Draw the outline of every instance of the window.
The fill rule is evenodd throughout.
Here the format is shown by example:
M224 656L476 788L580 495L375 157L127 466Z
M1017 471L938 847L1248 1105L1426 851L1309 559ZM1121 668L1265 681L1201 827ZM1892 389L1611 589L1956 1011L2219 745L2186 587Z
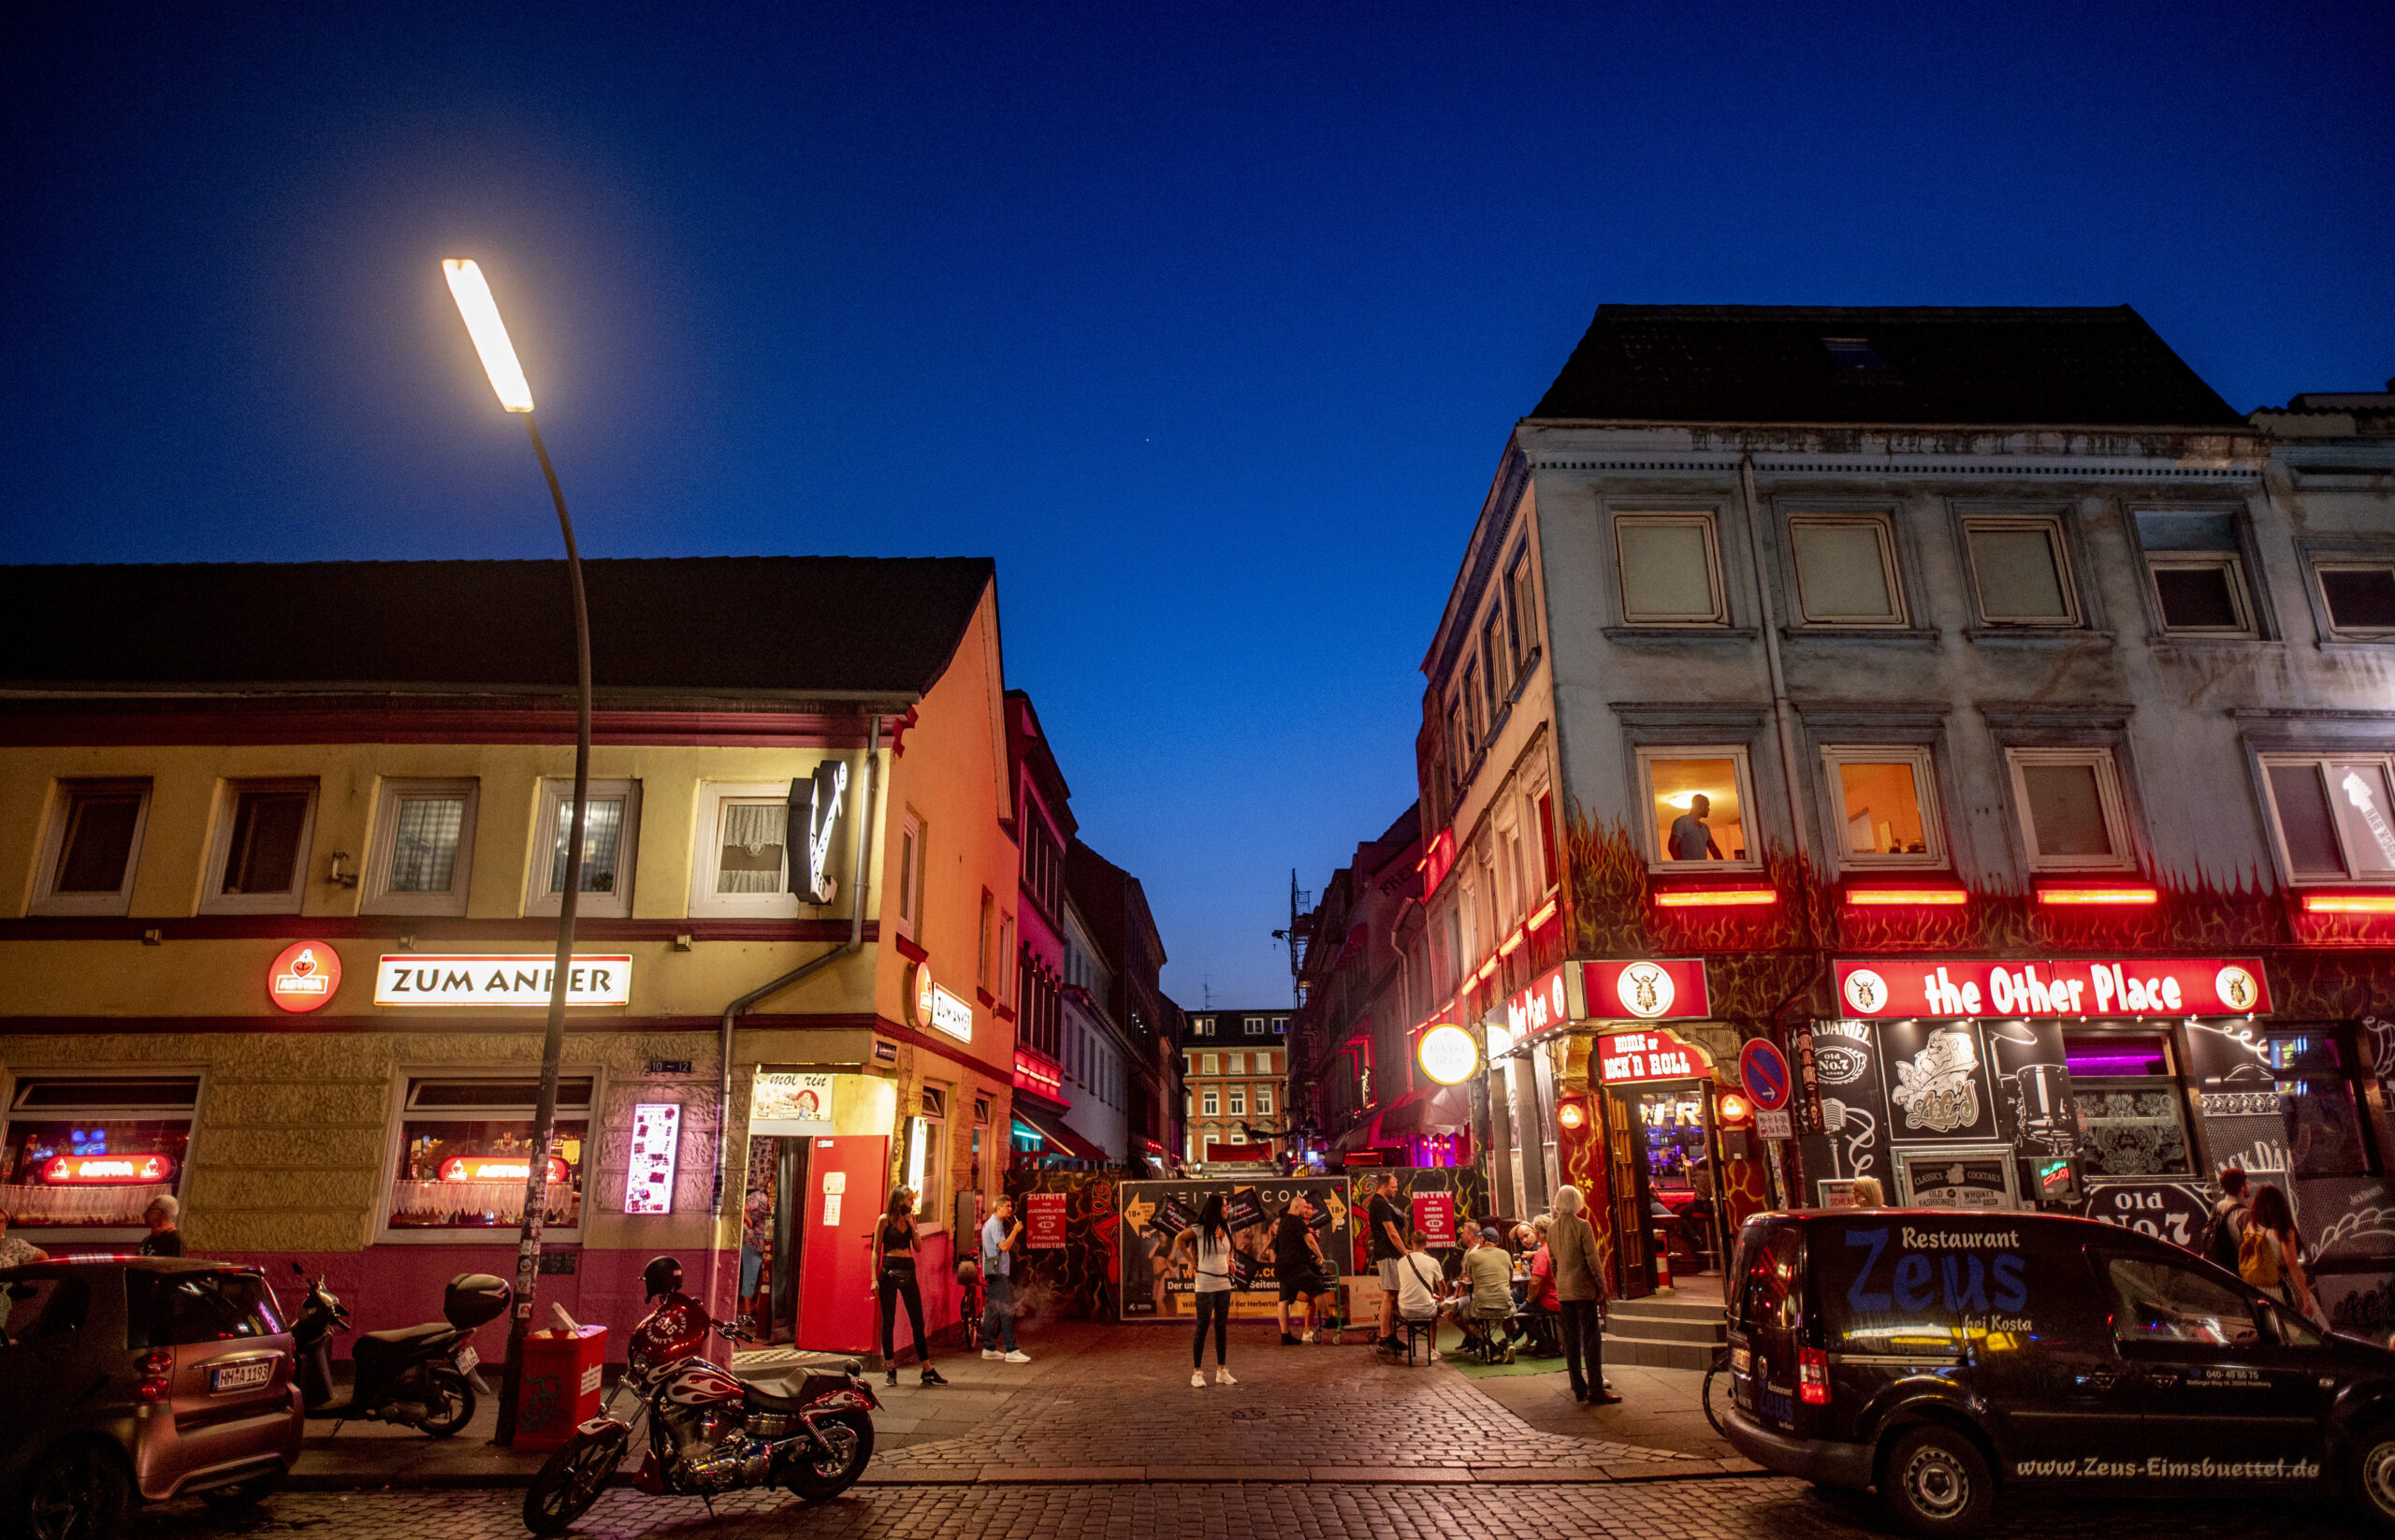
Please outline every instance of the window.
M1802 618L1808 624L1899 627L1905 624L1893 538L1888 519L1874 516L1802 515L1789 519Z
M304 895L309 843L316 790L313 780L230 782L209 861L210 880L200 907L208 912L298 912Z
M1511 650L1504 640L1502 595L1491 606L1483 623L1481 633L1481 655L1486 674L1488 716L1492 722L1508 697L1511 688Z
M1272 1070L1272 1054L1268 1052L1256 1053L1256 1060L1257 1072L1270 1074Z
M1640 748L1637 761L1651 810L1652 859L1659 867L1677 867L1707 863L1759 864L1743 823L1748 780L1745 748L1735 747Z
M2033 871L2123 870L2132 866L2122 798L2111 749L2092 748L2016 748L2006 751L2013 790Z
M1235 1145L1243 1145L1249 1141L1243 1127L1234 1125L1229 1132L1227 1141Z
M2125 1343L2184 1343L2223 1346L2255 1344L2262 1339L2248 1297L2211 1276L2170 1262L2114 1256L2104 1259L2114 1305L2113 1329L2116 1339Z
M1265 1035L1265 1020L1259 1016L1249 1016L1242 1019L1242 1032L1245 1037L1260 1037Z
M1203 1090L1201 1111L1204 1116L1215 1116L1219 1114L1218 1092L1216 1088L1209 1086Z
M1231 1117L1247 1117L1247 1087L1243 1085L1233 1085L1231 1089Z
M129 1271L126 1278L128 1311L128 1345L156 1347L209 1344L275 1335L285 1329L266 1280L254 1274L222 1272L145 1273Z
M2065 1054L2085 1169L2090 1176L2146 1176L2192 1172L2178 1082L2170 1069L2169 1042L2159 1035L2065 1036Z
M1840 837L1841 864L1852 867L1935 867L1946 864L1928 748L1866 747L1827 747L1822 751L1827 778L1836 796L1843 832Z
M994 953L995 943L995 899L985 888L980 893L977 927L977 984L986 995L993 981Z
M2332 632L2341 638L2381 639L2395 635L2395 562L2381 560L2322 560L2315 563L2315 571Z
M1247 1071L1247 1055L1243 1053L1233 1053L1227 1055L1228 1061L1227 1073L1234 1075L1244 1075Z
M1270 1115L1273 1111L1271 1088L1260 1085L1255 1088L1254 1093L1256 1113L1259 1115Z
M1285 1034L1287 1027L1287 1018L1275 1016L1271 1020L1271 1031L1275 1034Z
M90 780L64 782L48 835L41 869L45 876L33 912L55 915L122 915L127 912L151 791L147 780Z
M2324 1028L2293 1033L2272 1033L2266 1050L2274 1075L2287 1141L2289 1174L2296 1177L2352 1177L2373 1175L2374 1165L2366 1139L2351 1077L2354 1066L2338 1038Z
M2166 634L2254 636L2257 632L2245 580L2235 516L2225 512L2148 511L2137 511L2133 517Z
M927 1085L920 1088L919 1113L907 1119L904 1137L901 1184L917 1195L916 1213L923 1224L936 1227L941 1224L951 1178L949 1164L945 1093L939 1088Z
M2388 827L2395 811L2395 780L2391 780L2388 755L2358 755L2333 758L2268 754L2261 759L2285 867L2296 882L2395 879L2395 828Z
M1003 961L1016 953L1014 917L1009 914L1001 917L998 929L998 939L995 956L1001 965L996 968L998 990L1002 1000L1011 1003L1013 993L1011 986L1012 971L1003 966Z
M1619 566L1623 619L1632 625L1720 625L1728 619L1711 514L1621 514L1614 519Z
M1461 701L1466 716L1466 728L1469 742L1476 747L1486 743L1488 718L1482 693L1480 668L1476 661L1466 664L1460 690Z
M639 782L618 779L588 782L577 913L604 918L630 918L639 820ZM526 913L556 915L563 893L572 833L573 780L544 778L535 826L546 838L536 836Z
M74 1232L77 1239L100 1239L91 1232L122 1231L124 1240L140 1233L143 1211L158 1196L180 1196L199 1083L196 1076L154 1075L148 1078L23 1077L17 1081L0 1140L0 1207L14 1215L14 1230Z
M383 782L361 908L364 912L460 916L466 912L478 798L478 783L473 780L394 780Z
M1219 1073L1219 1055L1211 1053L1202 1055L1202 1073L1206 1075L1214 1075Z
M1508 621L1517 674L1527 668L1531 658L1538 652L1537 605L1531 563L1526 546L1517 557L1508 579L1509 601Z
M391 1191L385 1238L419 1235L452 1241L458 1230L512 1230L520 1225L536 1134L538 1079L418 1078L408 1082L400 1127L399 1157ZM548 1152L544 1228L578 1234L593 1079L587 1075L561 1076Z
M1214 1035L1215 1022L1213 1018L1201 1018L1198 1023L1195 1035L1201 1037L1211 1037Z
M903 816L899 845L898 898L898 927L902 934L918 940L923 903L923 883L927 833L922 818L909 807Z
M2082 623L2069 583L2061 522L2051 516L1967 517L1964 527L1981 617L1988 625L2074 627Z

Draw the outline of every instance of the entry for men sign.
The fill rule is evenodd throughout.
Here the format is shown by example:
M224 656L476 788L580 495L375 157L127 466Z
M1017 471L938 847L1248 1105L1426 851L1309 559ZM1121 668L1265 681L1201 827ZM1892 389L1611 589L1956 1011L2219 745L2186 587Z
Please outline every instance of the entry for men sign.
M554 981L555 955L433 954L405 953L379 958L372 1003L391 1007L547 1007ZM622 1006L629 1004L632 958L629 955L575 955L568 978L568 1007Z

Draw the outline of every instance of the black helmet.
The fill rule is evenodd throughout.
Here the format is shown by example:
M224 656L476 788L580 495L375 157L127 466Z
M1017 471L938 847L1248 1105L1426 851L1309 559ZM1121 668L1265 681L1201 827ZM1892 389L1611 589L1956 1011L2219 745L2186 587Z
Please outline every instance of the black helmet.
M676 1259L669 1256L660 1256L649 1261L644 1269L643 1278L646 1297L651 1299L679 1291L683 1279L682 1268Z

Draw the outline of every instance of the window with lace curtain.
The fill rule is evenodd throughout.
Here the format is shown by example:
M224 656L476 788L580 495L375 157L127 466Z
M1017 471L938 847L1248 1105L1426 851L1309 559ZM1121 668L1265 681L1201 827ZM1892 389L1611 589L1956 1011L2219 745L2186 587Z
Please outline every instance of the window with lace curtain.
M587 917L629 918L639 823L639 781L621 779L589 782L577 913ZM544 779L535 830L548 832L545 841L537 836L527 895L527 914L556 915L564 888L573 811L573 781L569 778Z
M694 917L796 917L802 912L800 896L791 891L789 876L791 857L788 781L747 783L712 782L703 786L698 812L697 853L693 864L689 913ZM795 835L802 842L806 836L803 826Z
M461 916L466 912L478 798L477 780L390 779L380 787L372 850L368 865L363 912Z

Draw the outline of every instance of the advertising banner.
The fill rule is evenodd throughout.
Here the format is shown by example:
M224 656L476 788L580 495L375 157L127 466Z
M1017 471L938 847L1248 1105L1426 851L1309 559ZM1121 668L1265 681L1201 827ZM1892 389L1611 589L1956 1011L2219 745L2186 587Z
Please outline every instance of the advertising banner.
M1347 1181L1341 1178L1259 1178L1254 1179L1129 1182L1117 1184L1117 1255L1120 1260L1120 1309L1124 1319L1188 1319L1194 1315L1193 1274L1186 1247L1176 1262L1172 1240L1195 1222L1210 1198L1220 1193L1234 1242L1232 1316L1242 1319L1272 1319L1276 1315L1278 1285L1272 1263L1271 1229L1297 1197L1306 1198L1314 1212L1309 1220L1335 1274L1352 1246Z
M1711 1015L1706 972L1702 959L1620 960L1580 962L1586 1014L1590 1019L1704 1019Z
M754 1078L750 1105L749 1132L753 1135L802 1137L834 1134L834 1074L827 1072L772 1070L760 1068Z
M1067 1243L1067 1194L1060 1192L1035 1192L1023 1195L1025 1232L1023 1245L1030 1250L1063 1250Z
M2039 1017L2238 1015L2271 1011L2261 961L2251 958L2094 960L1880 959L1835 964L1840 996L1846 1010L1857 1018Z

